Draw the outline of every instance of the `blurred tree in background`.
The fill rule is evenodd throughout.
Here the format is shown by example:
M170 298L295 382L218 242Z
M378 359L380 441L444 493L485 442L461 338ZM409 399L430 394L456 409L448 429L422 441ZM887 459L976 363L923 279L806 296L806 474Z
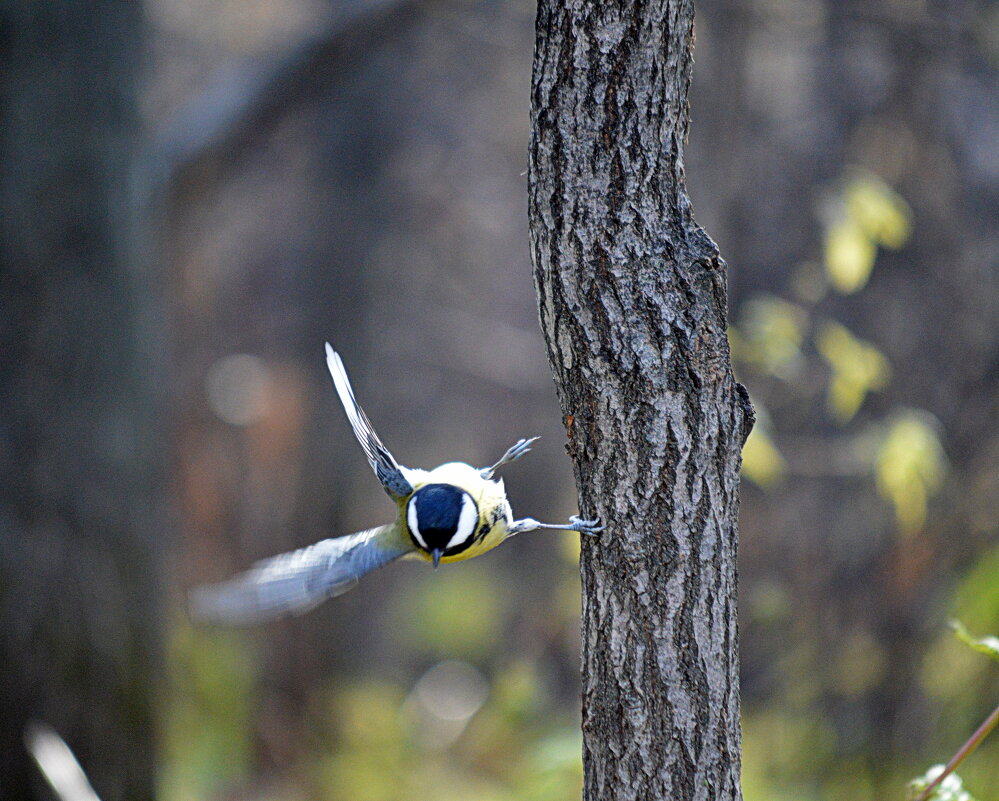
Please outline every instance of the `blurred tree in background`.
M0 157L0 411L0 796L11 801L48 797L21 741L26 721L36 718L58 728L86 766L104 801L154 797L154 701L160 691L161 579L167 530L163 517L163 433L158 400L167 369L161 354L161 285L150 276L149 239L133 168L140 143L138 74L144 38L140 9L132 2L69 4L29 0L0 6L2 41Z

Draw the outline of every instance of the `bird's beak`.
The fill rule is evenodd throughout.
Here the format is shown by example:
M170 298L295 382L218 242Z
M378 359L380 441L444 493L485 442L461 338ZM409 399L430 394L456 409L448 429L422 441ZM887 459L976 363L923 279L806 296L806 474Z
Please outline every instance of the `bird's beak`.
M435 549L431 552L434 569L438 568L443 552L441 549Z

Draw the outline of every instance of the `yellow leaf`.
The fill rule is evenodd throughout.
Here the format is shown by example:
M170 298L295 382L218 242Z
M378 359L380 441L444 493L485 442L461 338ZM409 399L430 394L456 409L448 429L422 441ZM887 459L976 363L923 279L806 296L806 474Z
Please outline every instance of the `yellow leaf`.
M881 495L893 503L900 532L909 535L918 532L925 523L928 500L941 484L947 467L941 444L932 424L925 413L908 412L891 424L879 448L875 465L877 485Z
M750 434L743 448L742 454L743 462L742 470L744 475L765 490L774 485L782 478L786 468L786 462L769 436L757 425Z
M750 363L767 373L783 379L790 379L799 370L803 361L800 348L808 321L808 314L802 308L770 295L759 295L745 303L741 315L741 324L739 329L730 328L730 341L735 359Z
M851 294L863 288L869 280L876 258L878 245L894 249L902 247L911 235L912 213L905 201L877 176L868 172L856 172L845 185L841 199L825 232L824 259L826 272L833 287L842 294Z
M847 328L835 322L828 322L821 328L816 341L818 350L832 370L827 399L829 410L839 422L845 423L852 419L870 392L883 389L890 374L890 366L887 360L876 347L855 337Z
M969 632L959 620L951 620L950 625L959 639L974 650L989 656L999 662L999 637L991 635L987 635L980 637L976 637Z
M847 185L845 193L846 208L848 216L861 227L872 240L885 247L897 249L903 246L908 239L911 229L911 210L904 200L879 178L871 173L862 173L855 176Z
M850 218L844 218L827 229L825 237L825 264L827 274L833 287L843 294L850 294L858 291L864 287L869 279L876 257L876 246L860 224Z

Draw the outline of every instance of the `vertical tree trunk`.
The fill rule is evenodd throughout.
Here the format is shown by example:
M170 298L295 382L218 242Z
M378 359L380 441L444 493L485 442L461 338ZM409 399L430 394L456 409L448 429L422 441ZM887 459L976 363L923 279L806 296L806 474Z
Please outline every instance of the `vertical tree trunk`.
M717 248L693 220L684 184L683 147L687 131L693 12L691 0L539 0L532 97L530 225L541 318L562 409L584 514L601 516L608 527L599 540L584 538L582 555L584 799L611 801L618 799L739 799L740 737L736 608L736 565L738 486L741 447L754 419L745 391L732 377L726 333L726 276Z
M140 4L125 0L73 4L52 0L8 0L0 9L3 40L0 96L0 408L0 798L10 801L49 796L22 743L25 722L35 717L54 726L74 750L104 801L153 798L153 712L159 630L158 544L166 534L158 521L162 483L154 468L160 455L153 382L167 367L149 356L156 320L150 277L143 271L145 244L138 235L131 169L139 132L136 83L142 23Z

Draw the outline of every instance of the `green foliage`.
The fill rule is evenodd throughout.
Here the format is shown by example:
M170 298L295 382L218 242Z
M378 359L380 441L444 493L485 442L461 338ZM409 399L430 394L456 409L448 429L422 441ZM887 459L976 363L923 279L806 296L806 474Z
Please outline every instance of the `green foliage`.
M832 760L835 753L836 735L827 722L793 703L780 708L773 708L746 714L743 719L743 789L745 798L770 801L820 801L821 795L811 788L817 778L808 766Z
M439 570L420 583L412 594L397 597L390 616L390 625L395 635L406 647L415 651L454 658L477 660L488 656L496 646L495 632L503 628L502 611L510 606L505 603L494 571L490 570L487 562L471 561L462 565L462 570Z
M387 627L393 652L414 654L422 668L414 674L403 664L394 664L387 676L374 669L350 680L339 674L306 698L310 737L281 775L263 779L253 773L251 700L258 691L259 670L245 633L218 629L194 630L181 618L172 623L170 660L172 679L165 705L167 716L161 796L165 801L223 798L237 782L258 788L265 781L267 798L327 801L409 801L423 798L438 801L569 801L582 795L581 735L574 707L547 690L546 661L511 657L503 642L511 624L502 611L511 608L497 573L487 559L426 574L426 579L399 591L384 619L371 620L371 626ZM558 536L566 558L558 562L559 572L541 603L546 610L546 660L568 630L576 637L579 611L578 536Z
M321 740L332 747L317 756L312 772L313 796L334 801L383 801L423 798L460 801L471 798L487 801L561 801L578 797L582 786L581 741L577 721L556 714L541 693L535 666L528 662L513 662L493 676L485 703L466 718L440 717L441 697L424 697L416 688L408 691L397 684L369 680L329 691L321 724L326 730Z
M951 747L952 743L967 735L968 729L982 715L982 699L990 697L995 689L995 665L965 645L949 631L942 631L925 656L922 684L924 690L936 706L947 709L947 714L939 720L936 731L943 747ZM973 630L988 631L999 618L999 547L995 547L979 558L966 576L957 585L950 606L956 618ZM999 758L999 741L984 747L996 750L995 756ZM978 767L977 761L966 770L970 777ZM983 777L972 776L980 781ZM993 780L998 777L985 777Z
M999 637L988 635L978 638L971 635L961 622L957 620L953 620L950 624L958 639L976 651L985 654L998 661L999 661Z
M974 797L964 789L962 780L957 774L951 773L937 786L929 797L928 801L975 801ZM923 775L912 780L909 785L910 793L910 798L917 798L945 769L945 765L939 764L933 766Z
M251 760L252 690L256 680L257 664L244 634L232 631L196 629L184 618L177 616L169 630L167 648L168 689L161 718L165 721L162 733L163 766L160 772L159 797L167 801L194 801L211 797L227 784L247 777Z
M953 607L956 616L973 627L985 628L993 625L999 618L999 546L995 546L980 557L970 571L961 581L956 589Z
M743 449L743 475L765 490L797 475L870 475L874 489L892 506L899 533L911 536L925 526L931 497L941 488L948 468L935 418L925 412L898 407L876 420L861 415L872 394L888 389L893 369L878 344L864 340L821 306L831 291L850 296L866 287L877 264L879 248L899 249L910 239L913 221L909 206L877 176L861 170L849 170L822 211L823 247L820 260L803 263L794 271L786 292L796 303L771 294L759 294L744 302L729 335L738 372L747 374L759 420ZM813 715L821 693L833 692L847 711L881 686L892 670L891 650L861 626L841 631L834 650L822 649L806 636L780 673L797 677L779 706L744 710L744 791L747 798L848 800L879 797L915 772L901 765L873 765L862 755L844 756L864 732L849 733ZM924 687L948 704L958 692L968 697L968 680L978 680L981 672L947 651L941 670L928 664ZM837 436L819 421L815 431L796 431L795 450L786 455L781 450L784 421L810 426L816 403L824 394L827 417L843 428L862 422L859 430ZM993 598L990 608L999 615L999 550L993 570L967 592L982 615L984 599ZM743 603L750 618L778 629L785 626L781 604L753 597ZM980 714L976 699L961 701L958 727ZM780 411L774 424L757 395ZM825 765L822 777L815 777L815 764ZM942 741L953 732L937 732Z
M999 723L999 707L996 707L992 712L956 752L946 766L936 765L923 776L912 781L909 786L913 791L913 797L918 797L918 801L933 801L933 799L954 799L958 801L975 801L963 788L963 784L955 773L948 774L929 792L933 782L943 775L948 769L955 770L963 763L965 759L977 750ZM993 659L999 661L999 638L991 635L979 638L972 636L959 621L955 620L950 623L959 640L974 651L988 655Z

